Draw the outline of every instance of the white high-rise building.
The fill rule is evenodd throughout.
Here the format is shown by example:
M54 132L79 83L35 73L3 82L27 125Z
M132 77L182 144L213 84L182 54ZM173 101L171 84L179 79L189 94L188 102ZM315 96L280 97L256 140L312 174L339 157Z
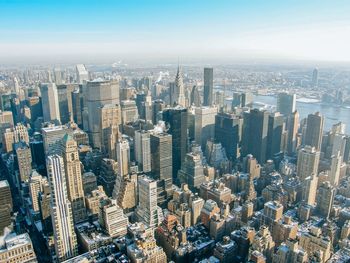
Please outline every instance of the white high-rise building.
M195 109L195 135L194 133L195 140L197 144L201 145L203 152L205 149L205 145L206 147L207 140L214 138L215 124L215 117L217 114L217 109L216 107L212 107L202 106L204 107L199 107Z
M141 170L142 171L146 173L151 171L151 155L150 138L150 134L148 131L140 130L139 131L135 131L135 145L134 143L135 158Z
M346 136L343 134L334 134L333 138L332 153L330 154L335 155L337 155L339 153L342 159L344 154L346 143Z
M56 85L53 83L48 83L44 84L41 84L40 87L42 103L43 117L44 121L48 122L53 121L60 122L60 116L58 98L58 94Z
M172 104L181 105L179 106L185 107L186 105L185 89L184 86L182 72L180 66L178 66L177 72L174 83L171 83L170 91L171 103ZM175 105L170 105L173 106Z
M50 209L54 234L54 239L57 261L61 262L78 255L78 248L76 236L74 229L72 209L71 204L68 198L66 181L63 158L56 154L48 156L46 162L51 194Z
M340 177L340 170L342 162L342 157L338 151L337 154L331 156L330 182L334 187L338 186Z
M129 171L130 154L130 150L129 143L127 140L123 139L124 140L120 140L117 144L117 156L118 168L118 172L120 176L124 176L128 175Z
M320 152L315 149L315 147L308 146L304 146L306 147L302 148L298 151L297 172L297 176L302 180L312 175L317 175L318 173L318 168L320 157Z
M32 204L32 207L35 212L39 212L40 211L39 200L39 193L42 192L43 186L46 182L47 182L45 177L41 176L37 171L33 170L30 177L29 184L29 192Z
M86 68L84 64L77 64L76 67L77 78L77 82L80 84L83 84L89 80L89 73Z
M124 210L117 205L117 201L112 199L105 199L104 201L100 202L99 213L99 221L101 225L110 236L113 237L123 236L127 234L128 217L124 215L123 211Z
M62 78L62 73L60 69L59 68L55 68L54 71L55 84L58 85L62 84L63 83Z
M161 208L157 204L157 181L153 180L146 176L140 176L138 180L139 196L139 204L136 210L136 213L138 220L143 222L150 227L154 227L159 225L163 220L163 213Z

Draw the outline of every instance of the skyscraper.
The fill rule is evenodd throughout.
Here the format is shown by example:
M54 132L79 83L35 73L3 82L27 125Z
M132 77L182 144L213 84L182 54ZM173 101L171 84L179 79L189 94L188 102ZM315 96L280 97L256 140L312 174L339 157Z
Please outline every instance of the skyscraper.
M161 208L157 204L157 182L148 177L144 176L140 176L138 180L139 198L139 204L136 210L136 213L138 220L144 222L147 226L152 227L158 226L163 220L163 213Z
M337 187L339 183L340 177L340 170L342 163L342 157L338 151L337 154L331 156L331 161L330 177L330 183L333 185L331 186Z
M123 176L121 177L128 175L129 171L130 155L130 151L129 142L125 139L121 139L123 140L119 140L117 144L117 152L118 168L118 172L119 176Z
M212 106L213 104L213 68L204 68L204 93L203 106Z
M9 226L11 223L11 215L13 208L13 204L10 186L7 180L4 180L0 181L0 235L3 235L4 228Z
M146 92L138 93L136 96L136 104L140 118L141 119L148 121L152 121L152 97L150 91L147 90Z
M173 166L172 168L173 163L172 158L173 158L172 141L172 135L165 133L159 133L155 132L150 135L151 157L151 165L153 177L159 181L161 181L157 184L165 187L158 187L157 191L159 203L162 201L163 197L169 195L172 188L173 178L172 174L173 172Z
M190 105L197 106L195 107L200 107L201 105L201 100L200 95L198 89L198 87L197 86L193 86L190 96Z
M81 128L82 128L83 116L82 117L83 106L83 102L82 85L79 85L72 93L72 105L73 119L76 124Z
M186 106L186 102L184 86L183 80L182 71L180 66L178 66L176 75L174 83L170 83L170 100L171 106L178 105L184 107Z
M287 117L288 116L294 112L295 112L296 108L296 94L280 93L279 92L277 99L277 111Z
M61 153L63 158L65 171L67 188L68 198L71 204L73 214L74 222L77 223L84 221L86 218L86 211L84 199L84 192L82 178L81 164L79 156L76 142L71 135L66 134L63 138L61 142Z
M20 142L15 144L14 148L15 148L17 164L19 172L19 176L18 180L19 184L22 182L27 182L31 173L32 169L32 159L31 150L29 146L24 142Z
M54 233L54 239L56 255L58 261L61 262L78 255L78 247L76 237L74 230L73 218L71 204L68 198L66 180L63 158L58 155L50 155L47 159L47 170L51 191L51 198L50 205L52 222Z
M136 104L134 100L125 100L121 101L121 116L122 124L126 124L134 122L139 118L138 111Z
M240 156L239 150L239 146L242 138L242 133L243 119L239 117L232 114L218 113L215 117L215 140L221 143L225 150L228 158L233 161Z
M318 168L320 157L320 152L315 149L315 148L310 146L306 146L306 147L299 149L298 153L297 164L297 176L302 180L312 175L314 175L314 176L318 174Z
M181 164L183 161L187 152L187 143L188 123L187 118L188 110L185 108L179 106L174 108L170 108L163 111L163 120L165 121L168 128L168 133L172 135L172 149L173 159L172 157L173 165L173 181L175 181L177 174L178 170L181 168Z
M72 84L63 84L57 86L58 102L60 116L60 120L62 124L66 124L67 123L73 119L72 93L76 87Z
M318 150L322 149L321 148L322 138L323 134L324 122L324 117L318 112L314 113L316 114L309 114L307 119L307 123L304 146L305 145L309 145L316 148Z
M78 64L77 66L76 64L77 81L80 84L82 84L88 81L89 79L89 73L86 68L84 64Z
M201 155L198 153L191 152L191 153L186 154L185 160L181 163L181 168L178 173L178 180L180 184L188 184L188 185L193 192L196 188L198 190L200 186L205 180L204 172L203 167Z
M162 118L162 112L165 106L165 105L164 101L160 100L156 100L154 101L153 102L153 107L152 111L153 115L153 124L157 124L159 120L163 119Z
M44 151L46 155L54 153L59 153L60 150L59 143L66 133L71 133L71 131L67 126L63 125L61 126L52 126L44 128L42 128L42 134L44 146Z
M318 177L314 174L312 174L304 179L302 186L302 199L306 204L311 205L315 205L317 189Z
M100 171L100 175L98 178L98 184L103 186L104 190L108 196L112 196L113 191L115 187L115 184L118 173L118 164L115 160L111 159L103 158L101 164Z
M59 85L63 83L62 76L62 70L61 72L60 68L54 68L54 71L53 69L55 84L58 85Z
M204 149L205 151L205 145L206 147L207 140L214 138L215 126L215 117L217 113L217 108L215 107L198 107L200 108L195 108L195 132L194 134L195 138L195 142L201 146L203 151Z
M101 134L101 149L103 152L107 152L110 154L109 152L110 150L108 146L111 140L110 136L114 133L112 132L115 131L114 135L118 136L119 130L119 125L121 124L120 115L120 109L119 105L110 104L106 104L97 109L99 111L100 119L100 127L99 127ZM118 138L114 138L115 141ZM111 156L108 157L112 158Z
M328 182L325 182L319 187L317 197L317 203L316 210L319 214L325 218L329 218L331 210L333 206L334 198L336 193L336 189L327 181Z
M257 159L260 164L265 163L266 159L267 145L268 123L268 119L269 113L266 111L261 111L257 109L254 109L249 112L244 112L243 133L242 148L242 152L244 156L250 154L252 154Z
M282 137L282 133L284 129L284 121L283 117L280 113L276 112L274 113L269 115L268 120L268 127L267 142L268 148L267 146L267 151L266 158L269 159L273 159L274 155L281 152Z
M114 237L120 237L126 235L127 231L128 219L128 217L124 215L122 208L121 208L117 205L117 201L113 199L106 199L101 202L100 201L99 214L99 222L101 225L109 235L109 236Z
M289 115L287 121L287 151L288 155L292 155L296 151L297 147L297 137L299 122L299 115L298 111L295 111Z
M40 86L43 115L44 121L48 122L53 121L60 122L60 114L59 109L58 94L56 85L53 83L48 83L46 84L41 84Z
M85 109L85 114L87 114L88 130L89 137L93 147L101 148L101 132L100 127L101 119L100 113L97 109L107 104L119 105L119 83L116 81L108 81L96 80L87 82L85 100L86 98L86 105L84 105Z
M39 200L39 193L42 192L43 186L43 185L45 182L46 178L43 177L38 173L34 170L33 171L31 174L29 182L29 194L31 199L33 211L35 212L39 212L40 211Z
M140 130L139 131L135 131L135 138L134 145L135 159L139 165L140 170L144 172L145 173L147 173L151 171L151 149L150 138L150 134L148 131Z

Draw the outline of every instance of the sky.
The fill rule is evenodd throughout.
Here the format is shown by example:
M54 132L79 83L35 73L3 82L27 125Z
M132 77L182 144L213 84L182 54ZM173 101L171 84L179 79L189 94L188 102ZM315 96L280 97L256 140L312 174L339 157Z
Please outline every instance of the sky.
M164 59L173 60L178 58L185 59L221 59L226 60L264 58L279 58L284 59L350 62L350 0L344 0L161 0L26 0L0 0L0 62L16 62L53 60L63 62L70 59L86 61L100 59L118 60L123 59Z

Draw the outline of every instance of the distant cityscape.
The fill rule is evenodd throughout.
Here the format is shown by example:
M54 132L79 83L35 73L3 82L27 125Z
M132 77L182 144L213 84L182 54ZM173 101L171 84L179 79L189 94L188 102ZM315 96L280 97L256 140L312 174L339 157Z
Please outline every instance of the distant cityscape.
M350 73L345 69L256 65L182 65L134 66L121 63L110 65L79 65L0 67L0 124L1 146L0 171L0 262L189 262L213 263L220 262L282 262L350 262L350 132Z

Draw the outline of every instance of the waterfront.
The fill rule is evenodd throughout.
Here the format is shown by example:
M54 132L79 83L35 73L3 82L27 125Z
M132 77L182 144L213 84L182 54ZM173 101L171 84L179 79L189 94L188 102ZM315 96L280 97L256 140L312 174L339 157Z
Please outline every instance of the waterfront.
M324 130L327 131L332 127L332 125L337 123L341 121L346 124L346 132L350 135L350 109L341 107L336 107L328 105L324 105L320 103L309 103L301 102L297 101L296 105L296 109L298 110L300 115L300 119L306 118L308 114L318 112L325 116L325 125ZM254 101L259 102L266 104L272 105L276 105L277 101L277 98L273 96L254 96Z
M328 131L332 126L332 125L337 123L341 121L346 125L346 133L350 135L350 109L342 107L336 107L319 103L309 103L298 101L297 100L296 107L299 112L300 116L300 120L307 117L308 114L318 112L325 116L325 122L324 131ZM254 102L257 102L269 105L276 106L277 98L273 96L254 95Z

